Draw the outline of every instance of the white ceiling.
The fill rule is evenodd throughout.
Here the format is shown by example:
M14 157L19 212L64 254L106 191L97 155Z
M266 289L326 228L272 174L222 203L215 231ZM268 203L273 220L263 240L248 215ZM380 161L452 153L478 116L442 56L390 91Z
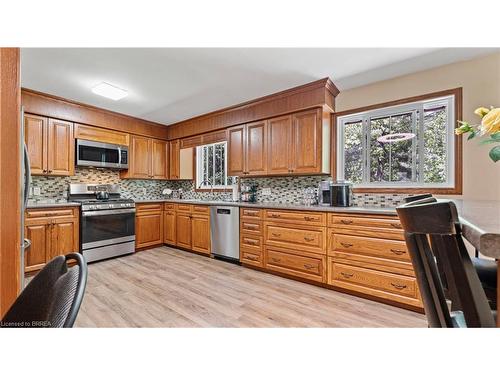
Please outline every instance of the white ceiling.
M21 86L164 124L170 124L205 113L329 76L341 91L374 82L494 52L499 49L477 48L451 48L447 49L425 48L274 48L270 49L172 48L123 48L119 49L107 48L78 49L70 48L23 48L21 52ZM90 89L103 80L128 91L130 95L119 101L115 101L93 94Z

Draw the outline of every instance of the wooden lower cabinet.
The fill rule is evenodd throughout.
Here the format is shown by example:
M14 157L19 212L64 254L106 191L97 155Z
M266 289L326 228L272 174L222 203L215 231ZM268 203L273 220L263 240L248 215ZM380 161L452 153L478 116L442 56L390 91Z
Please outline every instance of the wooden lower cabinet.
M164 243L171 245L176 245L176 215L175 211L170 211L170 210L164 212L163 229L163 237Z
M210 254L211 249L210 242L210 221L209 216L195 216L193 215L191 220L192 242L192 250L198 252Z
M69 208L59 209L31 209L27 210L25 224L25 235L31 242L31 246L25 251L25 271L30 272L39 270L49 261L56 256L63 255L73 252L79 252L79 213L78 208Z
M191 214L181 213L183 212L176 212L176 245L183 248L191 249L192 243L191 216Z
M136 249L140 249L152 246L163 244L163 221L164 217L163 213L162 204L136 204L136 218L135 222L136 228Z
M266 246L265 259L265 265L267 269L318 282L322 283L326 283L326 256L289 249L283 249Z
M240 263L258 267L264 267L264 232L263 221L262 221L264 210L258 209L240 208Z

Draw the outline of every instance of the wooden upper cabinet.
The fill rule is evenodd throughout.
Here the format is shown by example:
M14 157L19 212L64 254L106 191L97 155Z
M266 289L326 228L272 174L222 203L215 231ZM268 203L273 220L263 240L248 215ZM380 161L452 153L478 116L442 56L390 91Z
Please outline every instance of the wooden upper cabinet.
M73 123L61 120L47 118L29 114L24 114L25 141L30 159L31 173L34 175L42 175L65 176L74 175L74 144Z
M153 138L151 147L152 151L152 179L168 179L168 142L154 139Z
M247 175L264 175L267 171L267 120L245 125L245 147L245 171Z
M180 140L176 140L169 142L169 179L179 179L180 177Z
M113 144L124 145L129 146L129 134L107 129L105 129L93 126L89 126L76 123L74 126L75 138L80 139L95 141Z
M292 116L293 142L292 159L291 168L293 173L317 173L321 172L322 152L322 135L321 110L313 110L299 113Z
M28 114L24 114L24 141L27 147L30 162L31 172L34 175L43 174L47 174L47 125L48 119L44 117Z
M132 178L138 178L149 179L151 176L151 160L150 156L151 152L151 146L150 139L142 137L132 136L131 140L130 157L131 164L129 167L129 173Z
M283 116L268 120L268 135L267 172L272 175L283 174L291 174L292 154L292 116Z
M49 119L48 124L48 140L47 144L48 158L48 174L51 175L61 176L74 175L74 157L75 153L74 148L73 123L65 121L53 119Z
M227 172L229 176L240 176L245 174L245 125L241 125L229 129L228 134L228 172Z

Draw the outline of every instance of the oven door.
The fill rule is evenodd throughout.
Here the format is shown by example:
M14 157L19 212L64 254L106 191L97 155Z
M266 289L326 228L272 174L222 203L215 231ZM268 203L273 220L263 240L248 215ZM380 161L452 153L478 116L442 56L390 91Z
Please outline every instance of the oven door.
M110 144L85 140L77 139L77 165L82 166L91 166L113 168L124 169L128 168L127 155L128 148L125 146Z
M135 208L129 209L119 209L96 211L84 211L81 215L81 228L82 250L111 245L121 243L135 241Z

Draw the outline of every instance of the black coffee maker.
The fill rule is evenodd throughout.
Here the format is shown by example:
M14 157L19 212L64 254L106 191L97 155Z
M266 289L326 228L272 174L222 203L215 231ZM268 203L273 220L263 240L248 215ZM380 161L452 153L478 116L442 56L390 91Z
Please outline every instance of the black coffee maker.
M349 207L353 205L352 183L345 181L334 181L330 183L330 205L340 207Z

